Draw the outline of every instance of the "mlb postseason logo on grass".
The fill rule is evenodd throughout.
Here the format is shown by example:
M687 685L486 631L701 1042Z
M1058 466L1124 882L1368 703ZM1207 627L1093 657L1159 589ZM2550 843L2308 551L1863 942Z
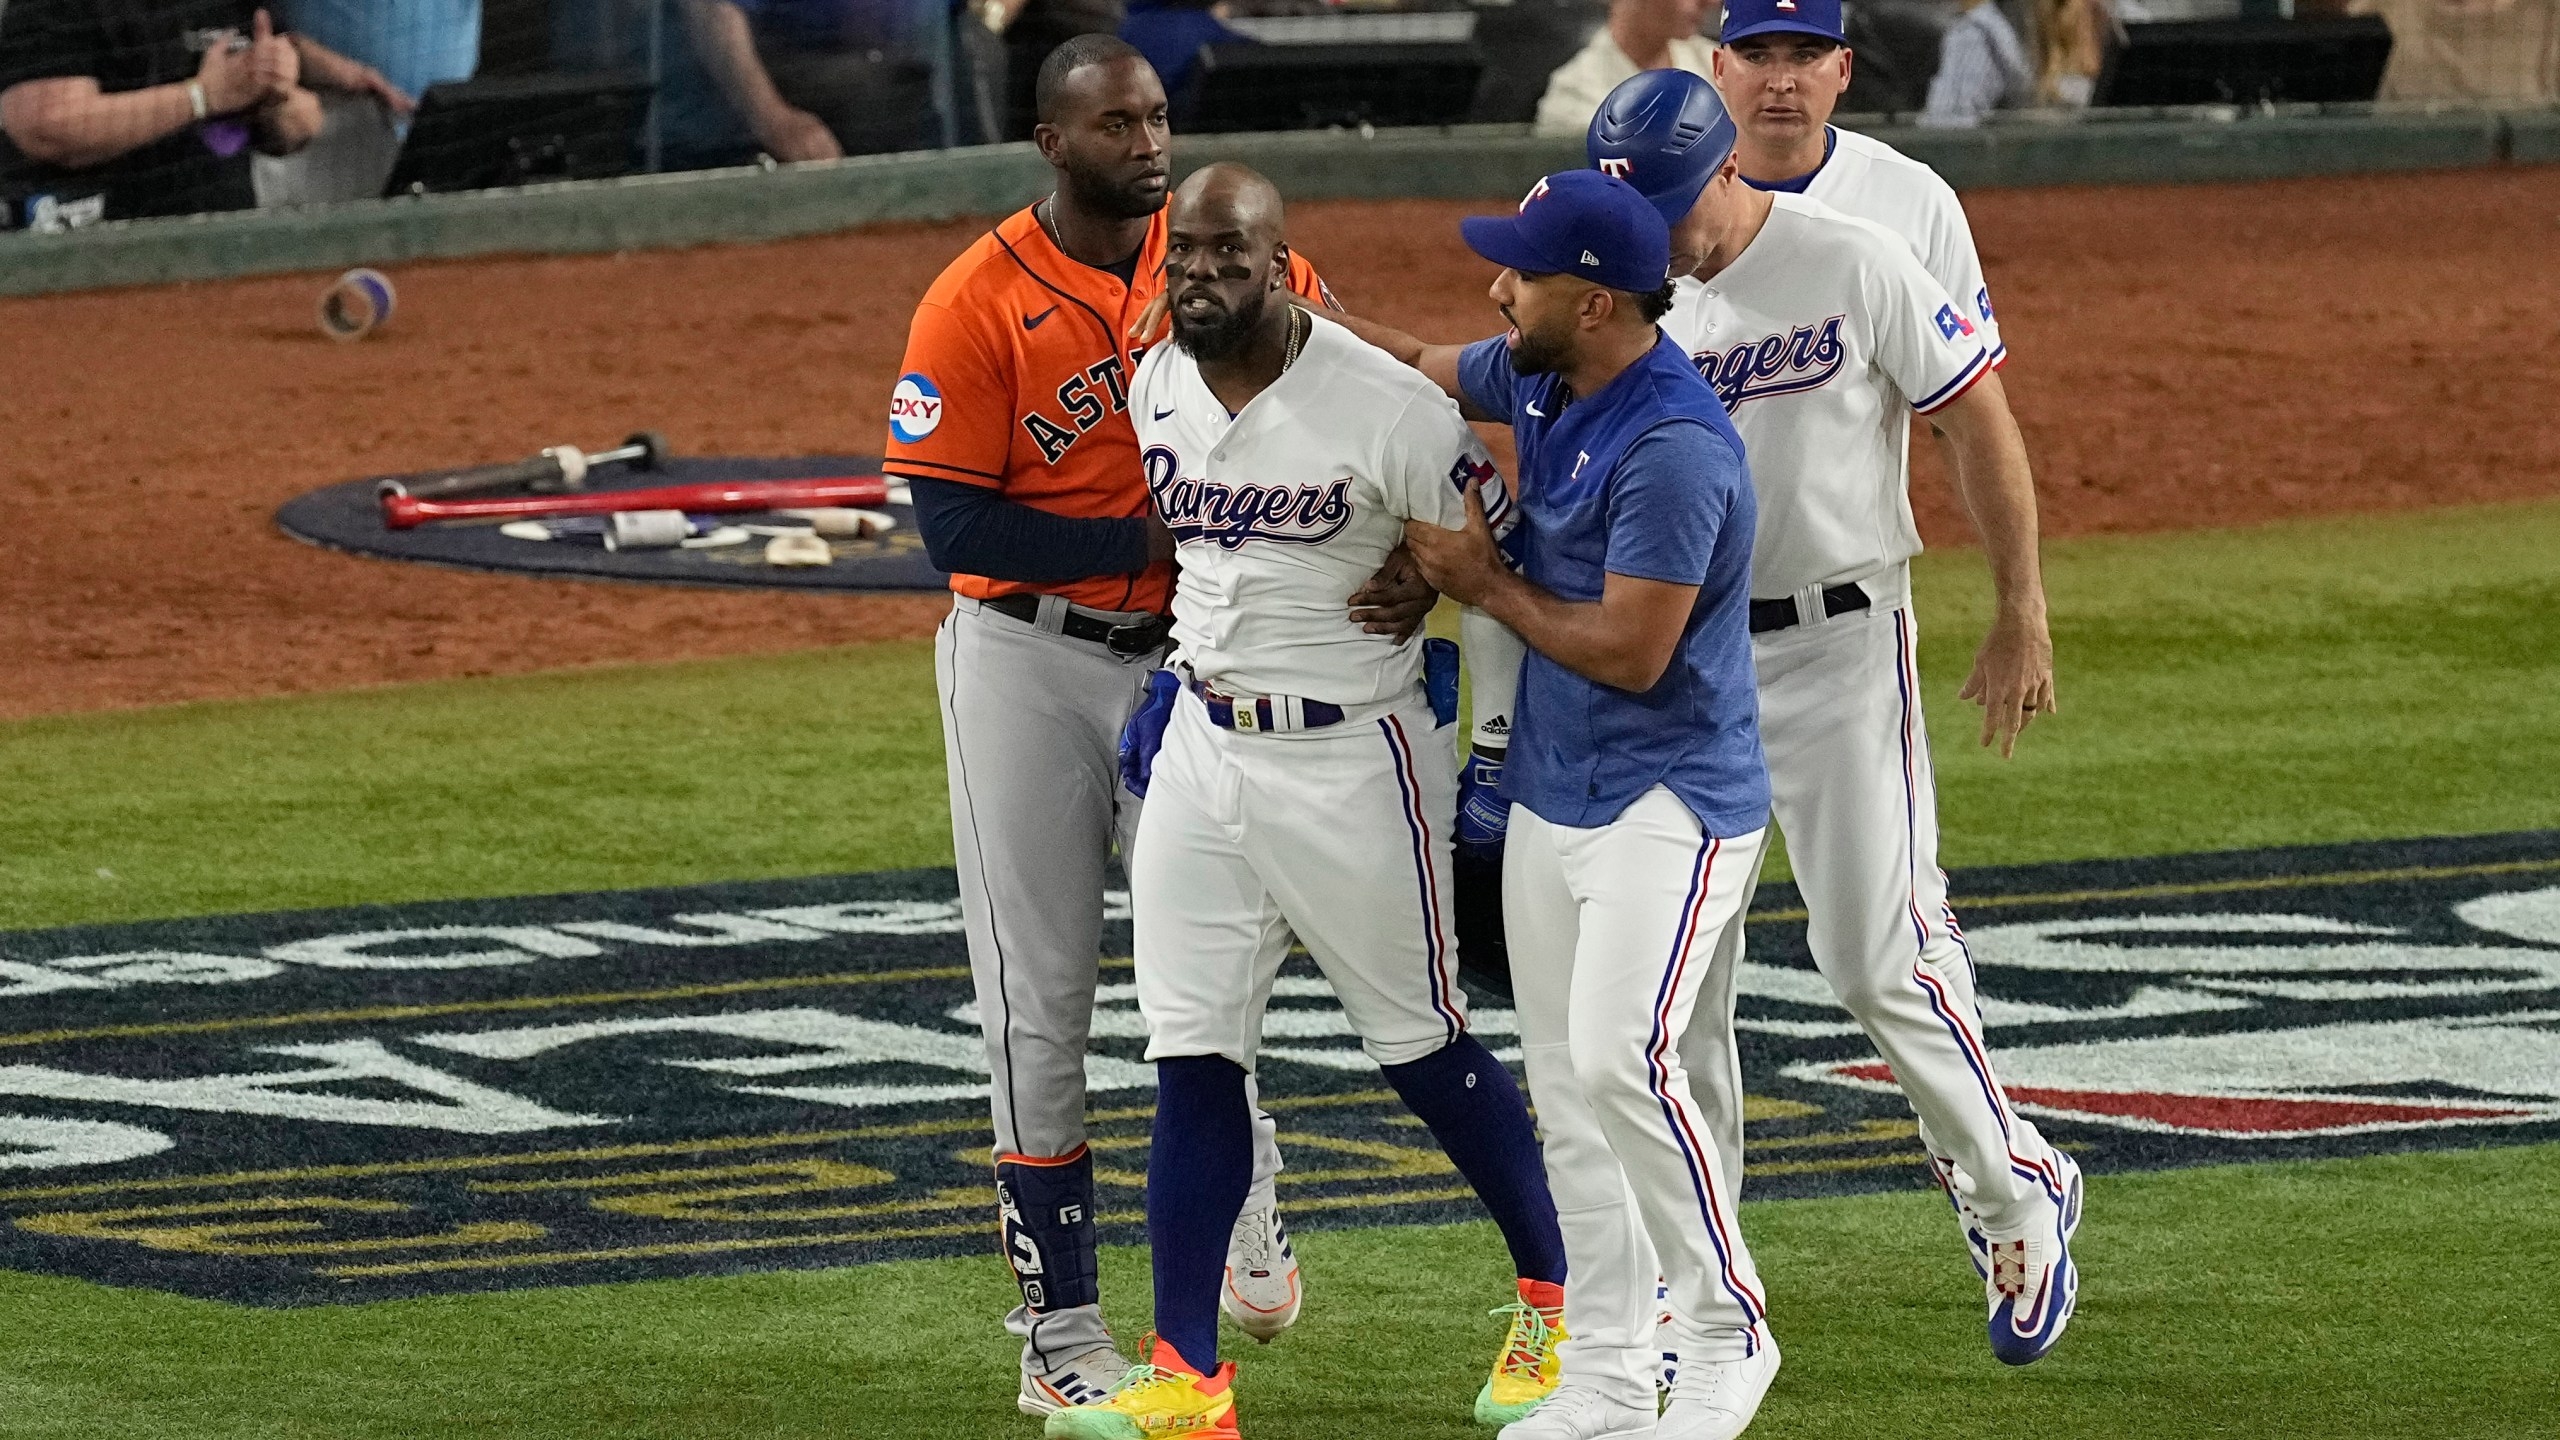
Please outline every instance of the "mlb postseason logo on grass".
M989 1251L994 1241L982 1043L948 871L223 918L0 934L0 1266L237 1301L288 1305ZM1956 882L1994 1050L2015 1101L2094 1171L2560 1138L2560 833L1963 873ZM1791 893L1762 894L1741 989L1754 1199L1924 1185L1914 1124L1883 1067L1812 969ZM1477 1213L1464 1183L1387 1092L1321 980L1299 960L1280 979L1265 1029L1263 1098L1282 1124L1283 1202L1298 1227L1455 1219ZM1138 1239L1152 1079L1130 981L1125 897L1114 897L1089 1068L1105 1237ZM1490 1001L1473 1012L1488 1044L1517 1063L1516 1018Z

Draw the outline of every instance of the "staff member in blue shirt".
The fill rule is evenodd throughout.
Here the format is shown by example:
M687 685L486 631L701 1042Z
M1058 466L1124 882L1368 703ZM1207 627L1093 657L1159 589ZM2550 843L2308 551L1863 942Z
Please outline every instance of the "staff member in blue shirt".
M1519 573L1507 569L1476 505L1464 530L1409 525L1408 542L1426 577L1446 595L1488 611L1527 643L1502 794L1512 803L1503 890L1517 1012L1570 1262L1560 1387L1537 1411L1503 1431L1508 1440L1592 1440L1633 1434L1672 1440L1730 1440L1748 1425L1779 1364L1713 1127L1692 1094L1686 1066L1735 1067L1732 1009L1746 904L1756 878L1770 805L1747 623L1755 505L1740 442L1715 395L1654 323L1670 306L1668 230L1657 211L1623 180L1587 169L1542 179L1512 216L1464 221L1468 246L1502 269L1490 291L1512 330L1478 344L1408 354L1477 418L1510 422L1517 438L1525 541ZM1653 1415L1653 1284L1658 1256L1682 1363L1658 1425ZM1631 1188L1642 1227L1626 1223Z

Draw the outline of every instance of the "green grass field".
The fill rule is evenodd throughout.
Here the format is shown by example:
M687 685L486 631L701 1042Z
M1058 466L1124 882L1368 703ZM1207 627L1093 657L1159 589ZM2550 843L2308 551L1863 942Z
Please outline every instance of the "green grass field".
M23 927L204 913L911 867L949 861L928 650L906 643L751 661L591 671L0 725L0 926ZM1789 1363L1754 1436L2335 1436L2560 1434L2560 1146L2113 1177L2093 1181L2081 1316L2056 1357L2024 1373L1993 1365L1942 1203L1922 1192L1745 1207ZM2049 558L2065 708L2004 765L1972 746L1973 711L1954 702L1986 598L1974 555L1930 556L1918 576L1950 866L2552 826L2560 819L2560 502L2055 545ZM992 1323L1011 1286L993 1260L961 1260L270 1313L29 1276L0 1277L0 1436L839 1436L957 1440L1036 1433L1010 1411L1010 1345ZM1315 1304L1283 1345L1247 1358L1246 1425L1256 1437L1454 1437L1493 1340L1502 1266L1489 1226L1304 1235ZM1142 1255L1106 1259L1116 1315L1133 1331L1146 1305Z

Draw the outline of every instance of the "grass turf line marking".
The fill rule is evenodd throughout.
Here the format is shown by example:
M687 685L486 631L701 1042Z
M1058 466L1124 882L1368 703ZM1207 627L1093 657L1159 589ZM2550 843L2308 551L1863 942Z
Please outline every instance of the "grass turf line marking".
M0 1046L16 1047L86 1040L132 1038L343 1022L399 1020L710 997L788 989L875 984L934 979L967 978L969 969L961 966L785 977L673 987L652 991L600 992L402 1006L383 1006L203 1020L122 1025L0 1035Z
M317 1272L341 1280L384 1278L439 1272L500 1270L638 1259L719 1254L837 1244L954 1237L984 1233L989 1227L980 1222L892 1229L684 1242L580 1251L559 1251L510 1256L466 1257L373 1265L324 1267ZM1376 1194L1315 1197L1293 1201L1290 1208L1296 1212L1444 1202L1473 1197L1472 1187L1463 1186ZM1144 1218L1139 1211L1103 1213L1096 1219L1103 1224L1136 1223Z
M402 1006L384 1006L240 1017L0 1034L0 1048L100 1039L134 1038L340 1022L421 1019L465 1014L496 1013L710 997L781 990L969 978L967 966L941 966L870 972L849 972L710 983L648 991L595 992ZM1102 960L1102 968L1127 968L1133 962L1124 958Z
M0 1034L0 1047L24 1047L86 1040L132 1038L330 1023L413 1019L688 999L789 990L969 978L966 965L775 977L638 991L596 992L404 1006L386 1006ZM2246 892L2263 890L2461 878L2560 871L2560 859L2337 872L2012 895L1953 897L1949 903L1966 910ZM1800 921L1808 917L1802 907L1749 912L1746 918L1755 924ZM1130 968L1129 957L1106 957L1099 963L1105 970Z
M722 1152L771 1147L823 1145L866 1140L899 1139L983 1130L983 1119L966 1117L816 1132L778 1132L757 1136L723 1136L694 1140L403 1161L234 1172L0 1190L0 1201L61 1199L111 1193L157 1191L433 1173ZM1341 1108L1393 1099L1392 1091L1372 1090L1329 1095L1287 1097L1267 1103L1265 1109ZM1089 1124L1148 1118L1152 1107L1125 1107L1092 1113Z
M2168 883L2118 888L1950 898L1950 905L1964 910L2192 896L2325 886L2392 883L2404 881L2463 878L2560 871L2560 860L2530 860L2429 867L2423 866L2291 876L2251 877L2216 881ZM1751 922L1801 921L1809 917L1802 906L1748 913Z

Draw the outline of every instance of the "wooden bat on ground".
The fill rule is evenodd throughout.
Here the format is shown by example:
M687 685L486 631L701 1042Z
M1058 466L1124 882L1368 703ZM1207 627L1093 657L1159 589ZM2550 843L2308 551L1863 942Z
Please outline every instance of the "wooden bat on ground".
M527 459L433 474L400 483L411 496L427 499L520 488L542 494L582 490L591 469L619 462L645 472L660 469L672 455L664 438L655 432L640 432L629 436L621 447L589 454L569 446L553 446Z
M818 507L877 507L887 502L889 483L879 475L702 483L571 494L438 500L411 495L397 482L385 482L379 494L387 529L401 530L436 521L494 521L649 510L713 513Z

